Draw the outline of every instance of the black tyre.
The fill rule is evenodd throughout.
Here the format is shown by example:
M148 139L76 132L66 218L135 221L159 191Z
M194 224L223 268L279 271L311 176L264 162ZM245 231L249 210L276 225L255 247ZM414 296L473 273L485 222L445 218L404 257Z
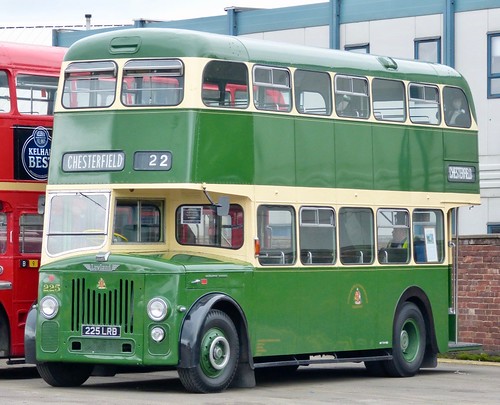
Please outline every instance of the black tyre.
M232 321L228 315L221 311L217 310L211 310L208 314L203 327L199 344L200 357L195 368L179 368L178 371L181 382L188 391L200 393L219 392L227 388L233 380L238 365L240 348L238 334Z
M393 336L393 347L392 351L393 359L383 363L388 375L395 377L409 377L415 375L421 367L425 352L426 340L426 331L424 319L418 307L414 304L410 302L405 302L396 315L394 323Z
M41 377L50 385L56 387L74 387L82 385L90 376L93 369L92 365L85 364L63 363L51 363L43 363L37 364L37 369Z

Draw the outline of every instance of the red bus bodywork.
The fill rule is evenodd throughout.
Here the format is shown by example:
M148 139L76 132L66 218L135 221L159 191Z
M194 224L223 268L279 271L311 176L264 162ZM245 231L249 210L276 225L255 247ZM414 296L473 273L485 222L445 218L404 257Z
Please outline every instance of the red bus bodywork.
M41 245L41 217L38 213L38 200L45 192L47 166L50 158L50 147L53 119L52 115L58 76L65 49L45 46L38 46L0 42L0 358L17 359L24 357L24 328L27 314L30 307L36 299Z

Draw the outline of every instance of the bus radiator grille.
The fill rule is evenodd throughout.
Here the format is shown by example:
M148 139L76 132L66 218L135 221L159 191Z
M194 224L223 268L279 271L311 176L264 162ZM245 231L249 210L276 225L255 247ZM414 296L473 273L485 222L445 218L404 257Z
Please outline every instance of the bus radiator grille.
M120 279L116 288L108 288L100 290L97 285L88 283L84 278L72 279L72 299L71 322L71 332L79 332L82 325L94 325L117 326L121 326L121 333L133 333L134 281Z

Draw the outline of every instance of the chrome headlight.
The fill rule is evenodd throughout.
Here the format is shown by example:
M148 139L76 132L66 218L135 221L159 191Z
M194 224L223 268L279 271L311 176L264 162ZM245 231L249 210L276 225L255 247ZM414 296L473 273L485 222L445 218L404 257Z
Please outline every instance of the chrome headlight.
M158 343L162 341L164 339L165 335L165 331L161 327L157 326L151 330L151 339Z
M158 322L164 320L167 315L168 310L168 306L164 299L157 297L155 297L148 302L147 307L147 313L151 320Z
M42 298L39 304L40 309L40 313L47 319L51 319L55 317L57 315L59 307L59 303L57 299L54 297L49 295Z

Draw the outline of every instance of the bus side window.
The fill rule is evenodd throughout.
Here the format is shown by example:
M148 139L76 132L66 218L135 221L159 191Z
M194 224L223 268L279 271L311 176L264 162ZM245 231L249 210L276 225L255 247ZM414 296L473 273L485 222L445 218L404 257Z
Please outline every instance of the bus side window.
M43 216L38 214L22 214L19 218L19 253L41 253L42 239Z
M447 86L443 89L444 109L445 123L449 126L455 127L468 128L471 126L471 120L469 104L465 95L461 89Z
M236 62L220 61L209 61L205 67L203 74L202 101L206 106L240 108L247 108L249 103L248 86L248 70L245 64Z
M300 256L302 264L334 264L336 257L336 238L335 213L332 208L320 207L302 207L300 213L300 227L299 231L300 241Z
M10 112L11 108L10 103L10 93L7 73L4 71L0 71L0 113L6 113Z
M399 209L379 209L377 212L377 233L378 255L379 263L408 263L410 259L409 249L410 245L409 213L405 210Z
M403 82L394 80L380 79L374 79L372 83L373 103L373 111L375 119L379 120L388 121L403 122L406 120L405 95L405 87Z
M409 109L410 119L413 123L439 125L441 122L439 94L439 89L435 86L412 83L409 86Z
M53 115L54 104L55 100L55 95L57 87L58 78L56 77L22 74L16 76L16 93L18 109L19 112L24 115Z
M339 209L339 231L340 257L342 264L372 264L374 256L374 223L372 210L368 208L353 208L349 207Z
M369 93L368 89L369 89L367 78L339 75L335 75L335 100L336 112L339 117L344 117L361 118L365 119L369 117L370 112Z
M263 265L290 265L294 263L296 259L295 242L295 213L293 207L285 206L259 206L257 213L258 239L260 243L259 263Z
M331 84L330 77L327 73L298 70L294 73L295 95L295 104L299 113L321 115L330 115L332 108Z
M253 74L254 86L254 99L255 107L260 110L265 110L285 112L291 111L291 88L290 73L287 69L264 66L254 66Z
M414 259L416 263L441 263L444 259L445 242L444 237L443 212L437 210L427 210L420 209L414 210L412 218L413 234Z

